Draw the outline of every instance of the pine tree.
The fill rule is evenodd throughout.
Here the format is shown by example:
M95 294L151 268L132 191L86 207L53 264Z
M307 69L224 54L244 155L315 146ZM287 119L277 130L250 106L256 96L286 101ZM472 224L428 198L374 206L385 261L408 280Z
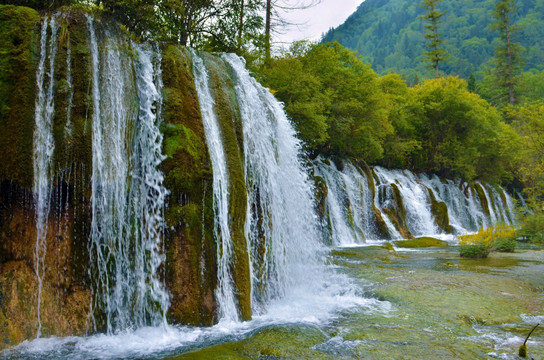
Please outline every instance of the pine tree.
M519 72L523 69L524 63L522 56L523 49L519 43L513 41L516 32L522 28L513 24L512 18L517 9L516 0L498 0L493 15L496 20L492 25L492 28L499 33L500 43L496 48L494 62L495 63L494 74L496 78L496 83L499 88L500 96L500 101L507 96L508 101L511 105L515 105L515 88L518 83Z
M440 38L443 34L438 32L441 17L446 13L446 11L440 12L437 9L437 4L442 0L425 0L420 6L426 9L426 14L417 18L425 20L426 21L424 37L427 41L426 46L429 50L423 53L428 57L426 59L429 63L429 67L435 70L435 77L439 78L439 64L447 59L448 55L442 47L443 40Z

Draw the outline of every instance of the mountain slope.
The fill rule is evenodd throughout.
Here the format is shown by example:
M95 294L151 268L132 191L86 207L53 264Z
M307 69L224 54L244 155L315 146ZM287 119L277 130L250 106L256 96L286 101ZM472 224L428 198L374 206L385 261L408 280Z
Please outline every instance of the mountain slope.
M343 45L359 52L378 73L396 72L411 80L416 73L420 76L430 74L425 65L422 54L425 50L423 21L417 18L425 12L419 5L420 1L408 0L366 0L342 25L329 31L323 38L323 42L337 41ZM442 18L440 29L446 50L451 55L447 63L440 67L447 74L457 74L467 78L471 72L481 71L486 63L493 57L497 36L488 25L493 21L492 11L495 6L495 0L443 0L438 6L439 11L448 10ZM514 20L517 25L524 26L517 34L517 39L526 49L527 69L544 69L544 0L518 0L518 10Z

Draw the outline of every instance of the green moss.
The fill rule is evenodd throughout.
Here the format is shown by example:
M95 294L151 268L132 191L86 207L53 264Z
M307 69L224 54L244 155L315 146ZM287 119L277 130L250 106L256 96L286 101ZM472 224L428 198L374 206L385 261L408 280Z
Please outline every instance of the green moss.
M283 326L285 327L266 328L258 331L250 337L239 342L233 342L217 345L202 350L196 351L173 358L172 360L191 359L306 359L333 359L337 357L327 354L313 347L326 341L328 336L319 329L314 327L296 326Z
M408 229L406 222L406 211L403 203L403 199L401 195L400 191L398 187L395 183L391 183L391 187L393 194L393 199L392 203L393 205L389 208L384 208L383 211L387 214L394 225L401 235L402 236L407 239L412 239L413 236Z
M484 213L486 216L490 216L490 209L488 201L483 188L479 183L475 183L470 185L477 194L480 200L481 205Z
M326 181L322 177L318 176L314 176L315 192L315 197L317 212L318 216L322 219L325 217L326 209L326 199L328 195L328 187Z
M59 40L55 68L55 78L57 90L55 96L55 115L53 121L53 134L55 141L54 163L57 170L65 169L74 166L82 166L88 169L92 168L92 119L93 105L91 93L92 85L92 66L87 34L88 32L84 15L76 12L68 12L58 18L59 34ZM69 68L67 63L69 50L71 52ZM71 76L71 89L68 82L69 71ZM70 108L70 97L72 99Z
M242 320L251 320L251 286L249 256L247 248L247 241L244 230L246 217L247 197L245 174L243 162L243 143L242 126L235 96L234 87L224 63L216 58L206 54L204 58L206 62L210 77L210 84L215 103L215 112L219 122L229 176L229 211L231 238L234 250L233 263L231 269L237 292L236 294L240 316Z
M161 165L165 178L165 186L170 190L169 203L165 215L167 225L166 238L166 279L172 298L169 316L171 322L195 325L209 325L213 324L216 308L214 290L216 286L216 274L215 245L213 237L213 209L212 176L197 95L192 76L190 58L185 50L171 45L163 49L162 65L164 86L163 91L164 102L163 115L164 119L161 129L163 133L163 153L167 156Z
M439 229L447 233L452 233L453 231L451 225L450 227L448 210L447 206L445 202L438 202L432 190L427 188L429 195L431 199L431 212L433 216L435 222Z
M403 240L395 241L395 245L402 248L417 248L438 247L443 247L448 246L448 242L429 237L421 237L415 239L407 240Z
M33 171L32 158L34 121L34 108L36 89L36 78L35 72L39 56L39 26L40 18L37 12L29 8L12 6L0 6L0 150L0 179L8 179L19 186L27 188L32 187Z

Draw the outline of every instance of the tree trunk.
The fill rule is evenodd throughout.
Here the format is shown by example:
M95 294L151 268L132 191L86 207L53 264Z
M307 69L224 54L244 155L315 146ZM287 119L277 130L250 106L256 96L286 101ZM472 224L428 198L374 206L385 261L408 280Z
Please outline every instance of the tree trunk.
M239 0L241 1L240 8L239 25L238 32L237 47L238 49L236 50L240 51L242 47L243 25L244 15L244 0Z
M266 7L266 12L265 33L265 64L269 65L271 58L271 13L272 7L271 0L267 0Z

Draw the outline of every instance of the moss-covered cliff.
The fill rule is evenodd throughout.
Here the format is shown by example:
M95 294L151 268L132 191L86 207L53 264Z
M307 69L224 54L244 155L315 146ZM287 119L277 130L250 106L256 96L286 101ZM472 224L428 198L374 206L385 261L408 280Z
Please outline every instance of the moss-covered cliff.
M213 196L211 167L197 95L192 76L190 56L187 51L179 47L170 45L163 49L162 65L164 92L163 153L167 156L161 165L165 176L165 186L169 189L170 193L166 215L166 282L172 298L169 316L172 322L198 325L209 325L213 323L216 307L214 292L216 285L216 276L215 245L213 237Z

